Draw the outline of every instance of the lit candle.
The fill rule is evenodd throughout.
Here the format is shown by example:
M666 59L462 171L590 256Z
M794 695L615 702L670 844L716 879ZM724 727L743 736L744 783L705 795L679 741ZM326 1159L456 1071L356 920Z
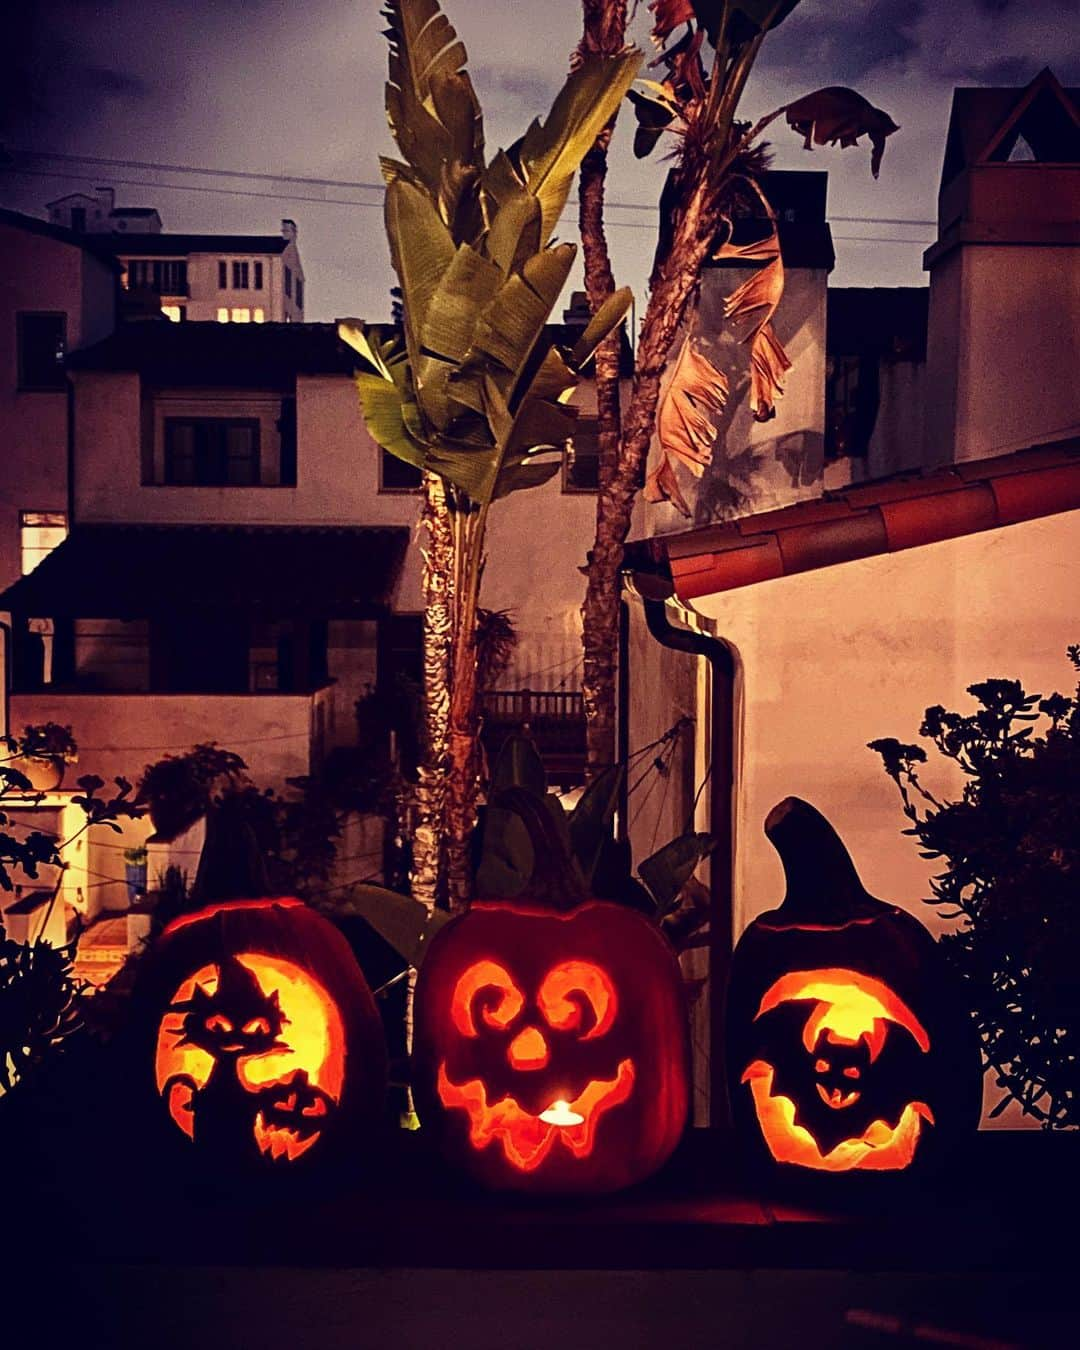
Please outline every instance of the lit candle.
M571 1109L569 1103L563 1099L558 1099L550 1107L540 1114L539 1119L546 1123L559 1126L570 1126L582 1124L584 1120L583 1116Z

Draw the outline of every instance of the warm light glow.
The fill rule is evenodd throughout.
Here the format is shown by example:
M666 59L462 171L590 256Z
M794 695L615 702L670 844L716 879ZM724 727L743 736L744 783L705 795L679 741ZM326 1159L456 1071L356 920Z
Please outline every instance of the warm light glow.
M563 1127L578 1125L583 1123L584 1117L571 1109L567 1101L560 1099L555 1102L546 1110L540 1114L539 1119L548 1124Z
M459 1085L450 1082L444 1062L439 1068L437 1088L440 1100L446 1107L463 1109L468 1115L470 1144L479 1151L497 1140L502 1145L507 1161L520 1171L531 1172L538 1168L558 1142L579 1159L592 1154L599 1121L605 1113L628 1099L636 1076L632 1062L626 1059L620 1062L614 1080L592 1082L574 1100L558 1102L538 1117L526 1112L509 1095L489 1107L484 1083L476 1079ZM576 1123L552 1123L548 1116L555 1109L580 1118Z
M260 307L252 309L252 321L256 323L263 323L265 320L265 311Z
M925 1053L929 1048L929 1037L919 1021L903 1001L883 982L855 971L839 968L790 972L774 982L761 1001L755 1020L786 1001L814 1000L818 1003L804 1028L803 1042L808 1052L813 1054L821 1031L827 1031L835 1043L852 1045L865 1038L869 1046L871 1063L878 1057L886 1034L885 1021L890 1020L906 1029Z
M511 1066L518 1070L529 1071L542 1069L548 1064L550 1056L547 1044L541 1032L533 1027L527 1027L516 1036L508 1048L508 1058Z
M606 1033L613 1023L617 1008L617 1001L613 985L607 974L598 965L580 960L568 960L554 967L543 980L537 998L538 1005L551 1026L561 1030L573 1029L580 1026L584 1002L590 1006L595 1020L593 1025L580 1039L588 1040Z
M755 1020L786 1002L815 1001L803 1029L802 1042L808 1054L815 1055L813 1070L820 1076L829 1072L828 1045L850 1048L865 1042L870 1064L876 1061L884 1045L890 1022L906 1029L925 1054L931 1043L925 1028L906 1004L884 982L846 968L791 972L777 979L762 998ZM911 1164L920 1135L920 1119L935 1123L929 1105L918 1101L906 1104L895 1127L881 1120L872 1121L858 1136L843 1140L824 1155L809 1130L795 1121L797 1106L787 1095L772 1095L775 1069L760 1058L749 1064L740 1081L750 1085L756 1116L768 1148L777 1161L828 1171L904 1169ZM862 1091L815 1083L819 1099L832 1109L843 1110L860 1101ZM847 1079L860 1079L861 1070L849 1064L840 1070Z
M282 1047L237 1058L235 1070L242 1086L251 1092L280 1083L286 1088L299 1072L306 1073L308 1082L335 1102L341 1101L345 1071L345 1037L341 1015L327 993L315 979L292 961L260 954L242 953L235 959L253 974L264 995L276 994L283 1018ZM166 1012L159 1028L155 1060L155 1075L159 1094L168 1092L166 1105L172 1119L190 1138L195 1136L194 1100L196 1091L206 1086L215 1067L214 1057L202 1047L182 1043L184 1019L183 1012ZM273 1157L297 1157L318 1138L318 1132L300 1137L296 1132L266 1121L260 1111L253 1127L261 1151ZM187 1003L199 986L209 996L217 991L219 968L212 964L202 967L180 985L170 1003ZM226 1034L231 1029L219 1013L208 1019ZM292 1144L272 1142L277 1136L297 1135Z
M182 306L174 304L163 304L161 307L161 313L172 322L180 322L182 318L183 310Z
M896 1126L891 1127L881 1120L875 1120L857 1137L842 1141L824 1156L807 1128L795 1123L796 1106L787 1096L772 1096L774 1069L764 1061L756 1060L746 1069L741 1081L750 1085L757 1118L772 1156L779 1162L794 1164L817 1170L839 1172L851 1170L900 1170L909 1166L913 1160L920 1135L920 1117L933 1125L935 1117L923 1101L906 1104Z
M481 1000L480 1016L489 1027L506 1028L518 1015L524 1006L524 998L506 968L491 960L481 960L470 966L458 979L451 1001L451 1017L456 1028L464 1036L475 1039L479 1034L474 1018L475 1005L480 994L492 990L496 999Z
M217 309L216 314L217 321L220 323L229 323L229 309L222 307Z
M249 307L238 307L231 310L231 321L235 323L246 323L250 322L251 315Z

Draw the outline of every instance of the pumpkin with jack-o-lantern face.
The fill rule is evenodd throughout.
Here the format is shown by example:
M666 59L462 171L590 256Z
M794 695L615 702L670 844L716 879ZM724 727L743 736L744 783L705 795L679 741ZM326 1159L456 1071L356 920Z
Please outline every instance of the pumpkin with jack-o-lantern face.
M330 923L295 898L221 901L170 923L148 957L137 988L140 1020L153 1038L153 1086L176 1139L185 1135L208 1168L226 1174L309 1163L351 1150L377 1121L385 1087L386 1059L381 1024L370 993L346 941Z
M681 978L673 951L654 923L622 905L590 898L565 910L517 899L480 902L445 926L434 939L418 976L415 1009L414 1086L422 1124L437 1131L446 1156L491 1187L554 1192L612 1191L644 1178L666 1161L681 1136L688 1105L688 1046Z
M734 1121L759 1157L787 1171L817 1173L902 1172L940 1156L958 1136L977 1125L981 1077L978 1050L935 943L915 918L866 894L843 843L823 816L806 803L791 797L770 812L765 828L784 865L788 891L781 906L754 919L735 949L727 1005L728 1071Z

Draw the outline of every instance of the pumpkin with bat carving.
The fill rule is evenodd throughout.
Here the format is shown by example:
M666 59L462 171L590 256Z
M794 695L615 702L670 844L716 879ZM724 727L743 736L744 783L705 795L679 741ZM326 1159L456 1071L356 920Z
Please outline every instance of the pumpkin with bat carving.
M643 1179L666 1161L681 1137L688 1108L688 1032L681 978L674 952L656 924L631 908L582 895L556 861L562 844L549 836L537 839L548 872L515 899L478 901L436 934L418 975L415 1004L414 1087L421 1123L436 1133L446 1156L488 1186L539 1192L613 1191Z
M386 1056L381 1024L373 999L348 944L332 924L295 898L220 901L171 922L155 945L139 984L140 1019L152 1036L153 1089L176 1138L186 1137L208 1168L225 1173L307 1166L353 1148L379 1117L385 1088Z
M902 1172L942 1157L950 1144L978 1124L982 1067L969 1023L932 937L913 916L866 893L846 849L828 821L806 802L790 797L771 811L764 829L783 861L787 887L784 903L754 919L735 948L727 1002L728 1074L734 1121L759 1157L785 1170L823 1173Z

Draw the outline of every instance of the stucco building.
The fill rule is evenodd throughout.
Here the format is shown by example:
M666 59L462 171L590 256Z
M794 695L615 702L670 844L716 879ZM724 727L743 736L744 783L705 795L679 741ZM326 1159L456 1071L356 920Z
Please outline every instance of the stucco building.
M695 725L682 739L663 804L630 811L636 856L684 829L689 816L721 841L710 862L711 911L710 995L698 1012L699 1084L718 1063L725 972L733 944L751 920L783 897L781 866L762 829L767 812L787 795L801 796L820 807L845 838L870 890L934 924L929 880L935 869L908 836L894 786L866 743L884 736L913 741L928 705L971 709L968 685L992 677L1014 678L1042 696L1071 685L1066 646L1076 642L1080 565L1080 387L1075 379L1080 313L1080 107L1046 71L1025 89L956 90L944 155L937 240L926 253L929 289L832 293L816 311L806 306L804 285L782 300L776 323L795 365L788 378L826 391L828 403L782 397L766 430L780 464L758 470L754 437L720 437L717 475L748 465L725 501L716 487L689 531L665 513L641 521L640 538L628 551L625 744L646 744L684 713ZM819 473L784 462L783 446L811 444L820 435L826 448ZM947 797L962 785L945 777L932 786ZM1012 1108L997 1123L1020 1123ZM829 332L815 326L827 312Z

